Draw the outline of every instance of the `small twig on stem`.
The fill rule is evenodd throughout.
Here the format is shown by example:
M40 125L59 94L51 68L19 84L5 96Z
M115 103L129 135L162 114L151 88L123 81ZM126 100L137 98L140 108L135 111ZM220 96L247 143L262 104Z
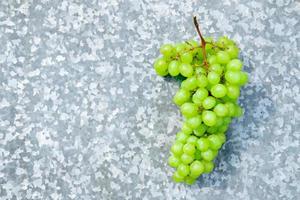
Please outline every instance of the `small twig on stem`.
M196 29L201 41L202 52L203 54L204 64L206 67L207 68L208 68L208 64L206 54L206 48L205 50L206 43L200 31L199 25L197 19L195 15L193 18L194 24L196 28Z

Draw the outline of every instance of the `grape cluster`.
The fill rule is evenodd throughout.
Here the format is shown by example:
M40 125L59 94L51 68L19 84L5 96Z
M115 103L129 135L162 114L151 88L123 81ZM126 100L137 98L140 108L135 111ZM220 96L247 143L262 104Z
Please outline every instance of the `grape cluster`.
M236 44L231 40L226 37L221 37L215 41L211 38L202 38L202 43L193 40L175 44L164 44L160 49L162 56L155 61L154 67L157 74L161 76L182 76L186 78L181 82L180 88L173 98L173 102L179 107L184 119L181 130L176 135L176 139L171 148L171 154L168 160L169 165L177 170L173 173L173 180L176 182L184 182L188 184L193 184L200 175L211 172L214 167L214 160L226 139L225 133L228 128L232 118L241 116L243 112L237 101L240 94L240 87L246 84L248 80L248 75L242 71L242 62L238 58L239 50Z

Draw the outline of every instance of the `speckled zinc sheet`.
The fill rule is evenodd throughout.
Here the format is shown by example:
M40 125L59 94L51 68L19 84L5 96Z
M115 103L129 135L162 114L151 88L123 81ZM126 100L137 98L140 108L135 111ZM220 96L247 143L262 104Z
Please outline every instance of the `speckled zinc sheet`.
M75 199L126 200L174 200L178 199L197 200L300 200L300 131L299 118L300 94L299 87L300 67L300 0L209 0L205 1L187 0L12 0L1 0L0 5L0 200L38 199L47 200ZM178 42L197 37L192 21L192 15L197 15L205 36L216 36L226 35L238 42L241 50L241 58L250 77L250 83L242 89L240 101L245 110L245 116L233 122L227 134L228 140L222 149L216 161L216 168L211 174L202 176L193 187L171 182L172 169L166 164L170 147L182 120L178 109L171 101L180 84L172 79L157 77L152 66L160 45L169 42Z

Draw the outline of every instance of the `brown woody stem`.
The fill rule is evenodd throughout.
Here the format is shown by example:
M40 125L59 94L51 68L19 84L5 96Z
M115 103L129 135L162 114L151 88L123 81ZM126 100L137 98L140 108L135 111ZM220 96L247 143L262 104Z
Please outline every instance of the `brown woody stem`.
M204 62L204 66L207 68L208 68L208 64L206 54L206 48L205 50L206 43L201 33L198 22L196 16L193 17L194 24L196 28L198 34L200 38L202 50Z

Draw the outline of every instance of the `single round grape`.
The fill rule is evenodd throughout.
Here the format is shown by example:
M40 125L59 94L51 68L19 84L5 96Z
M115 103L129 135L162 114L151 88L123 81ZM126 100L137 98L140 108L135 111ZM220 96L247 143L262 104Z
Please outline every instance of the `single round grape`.
M177 133L176 136L176 141L183 143L186 143L187 139L188 139L189 135L184 133L184 132L181 131Z
M193 185L195 183L196 179L190 176L185 177L185 180L184 180L186 184L191 185Z
M194 154L195 158L193 159L197 160L201 160L202 156L201 158L201 151L197 149L196 148L195 155Z
M196 148L195 150L195 145L188 143L186 143L183 147L183 152L186 154L190 155L194 155Z
M223 67L219 64L217 63L215 63L210 66L210 70L215 72L220 75L221 75L223 71Z
M190 77L185 80L181 83L181 88L185 89L190 91L193 90L197 88L198 82L197 78L195 76L191 76L193 77Z
M190 135L193 131L193 129L188 126L187 123L183 123L181 130L181 131L187 135Z
M169 57L173 54L174 50L173 46L170 44L165 44L161 46L160 50L161 54L165 56L165 57Z
M247 73L243 72L239 73L241 74L240 83L238 84L242 85L245 85L248 81L248 77Z
M232 99L237 99L239 97L240 93L240 88L238 86L234 85L227 85L227 96Z
M168 65L166 59L162 58L158 58L155 62L154 64L154 68L157 74L161 76L166 76L168 73Z
M215 126L218 127L222 126L224 122L223 119L223 117L217 117L217 120Z
M180 142L176 142L172 145L171 150L171 152L175 155L181 155L183 152L182 147L183 149L183 144Z
M209 136L208 135L208 139L210 142L210 148L214 150L216 150L220 149L222 145L222 140L218 137L219 136L214 134Z
M195 146L197 142L198 138L197 137L192 135L193 136L189 136L188 140L187 138L187 143L191 144Z
M226 132L228 128L228 126L229 125L225 124L220 127L218 129L219 132Z
M210 56L209 56L207 60L210 65L211 65L218 62L217 59L218 58L214 55Z
M217 134L220 139L222 144L224 144L226 140L226 135L223 133L219 133Z
M221 98L225 96L227 92L227 89L225 85L221 84L218 84L214 85L211 89L211 94L216 97L219 98Z
M199 150L203 152L209 149L210 142L209 141L207 138L201 137L201 138L197 140L197 144L196 145Z
M201 121L202 123L202 119L201 115L196 115L196 116L189 118L186 120L187 125L193 129L196 129L199 125L200 127Z
M210 72L209 72L207 77L208 81L211 85L215 85L219 83L220 81L220 75L217 73L213 71L212 71Z
M218 42L216 42L219 47L223 47L223 48L229 45L230 44L230 40L225 36L221 36L223 37L219 37L217 41Z
M214 126L210 127L207 129L207 131L208 133L213 134L217 133L218 131L218 127Z
M214 97L210 96L207 97L203 100L202 105L205 109L210 109L214 107L216 103L216 99Z
M199 75L197 79L198 81L198 87L203 88L205 88L208 84L208 80L206 76L204 75L200 75L200 77Z
M195 69L195 73L198 75L206 74L206 69L202 67L198 67Z
M230 124L231 122L231 117L224 117L223 119L223 123L226 124ZM226 106L226 105L225 104L225 106Z
M223 117L228 115L228 108L226 107L227 106L221 103L217 104L214 108L214 111L218 117Z
M215 152L213 150L209 149L208 150L201 152L201 154L202 158L206 161L212 161L215 157Z
M188 101L189 100L191 95L190 92L184 89L180 89L180 91L179 89L175 95L174 94L173 101L174 103L179 106Z
M198 113L198 106L196 104L187 102L188 103L184 103L180 108L183 116L188 117L186 118L196 116Z
M185 164L187 164L191 163L194 159L194 155L191 155L184 153L181 155L181 162Z
M183 182L185 177L180 175L178 172L179 171L175 171L172 177L173 181L177 183Z
M231 102L226 102L225 105L227 107L228 111L228 116L234 116L235 114L235 104Z
M193 58L193 54L190 52L186 52L180 55L181 61L181 62L189 64L192 62Z
M235 45L231 45L227 47L226 51L229 55L231 59L237 58L239 53L239 50Z
M202 119L205 125L206 124L208 126L214 126L216 124L217 118L216 114L212 111L203 111L202 115Z
M178 174L184 177L188 175L190 172L190 167L187 165L182 163L182 164L179 165L177 169Z
M240 71L242 68L243 63L238 59L234 59L232 60L226 65L226 69L229 71Z
M204 166L204 173L208 173L212 172L212 171L214 167L214 163L213 162L209 162L205 161L203 162Z
M203 100L208 96L208 91L204 88L199 88L194 94L192 98L192 100L195 104L200 105L201 105Z
M226 81L227 81L232 84L239 84L241 80L241 72L237 71L228 71L225 73L225 77Z
M179 54L187 49L187 44L183 43L179 43L175 45L175 49L177 54Z
M176 157L173 155L169 157L168 162L170 166L174 168L178 167L179 163L180 165L180 160Z
M230 61L230 57L228 53L225 51L219 51L216 56L217 56L217 62L221 64L226 64Z
M199 137L200 136L202 136L205 132L207 130L207 126L204 124L200 124L202 125L198 126L198 128L194 130L194 134Z
M190 166L190 175L191 177L195 177L196 178L200 176L204 171L205 166L204 165L201 161L196 160L192 162Z
M174 60L170 62L168 67L168 71L171 76L175 76L179 75L180 71L179 69L180 63L179 61Z
M239 117L243 115L243 110L240 106L236 105L235 108L234 118L235 117Z
M179 69L180 69L180 73L185 77L192 77L194 72L194 71L193 67L189 64L185 63L181 63Z

